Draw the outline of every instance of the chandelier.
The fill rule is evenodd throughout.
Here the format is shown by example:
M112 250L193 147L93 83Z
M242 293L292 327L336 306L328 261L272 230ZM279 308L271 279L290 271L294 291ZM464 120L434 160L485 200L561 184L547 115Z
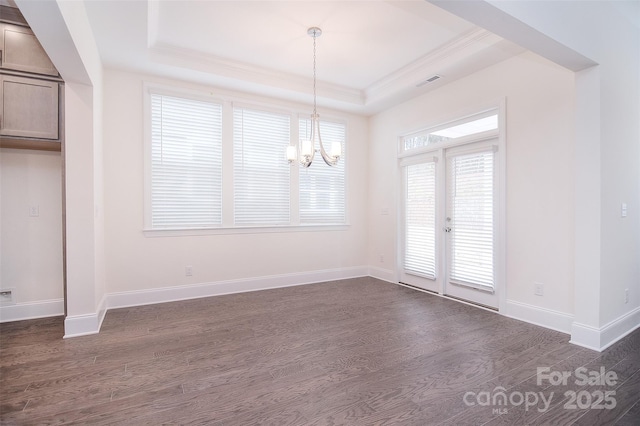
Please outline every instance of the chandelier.
M298 159L302 167L308 168L312 163L316 152L319 152L326 164L330 166L334 166L338 163L341 153L341 142L333 142L329 155L325 150L322 141L320 131L320 121L317 113L316 92L316 38L322 34L322 30L317 27L312 27L307 30L307 34L313 38L313 113L311 116L311 134L309 140L299 140L299 147L293 146L287 146L287 159L291 165ZM320 148L316 150L316 139Z

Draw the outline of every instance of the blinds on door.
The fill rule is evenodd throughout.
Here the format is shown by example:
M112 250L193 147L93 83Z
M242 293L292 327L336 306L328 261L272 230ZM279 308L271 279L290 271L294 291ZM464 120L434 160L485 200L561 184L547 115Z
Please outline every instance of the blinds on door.
M152 93L151 97L151 224L154 229L189 228L201 228L221 225L222 159L222 104L191 99L174 97Z
M406 272L434 279L436 275L435 230L436 209L435 204L436 190L435 177L436 166L434 162L406 165L405 224L405 241L404 268Z
M450 238L450 254L449 279L452 283L470 286L489 291L494 290L494 208L493 204L494 172L494 152L486 152L453 156L448 159L448 191L449 213L451 221L446 224L451 227Z

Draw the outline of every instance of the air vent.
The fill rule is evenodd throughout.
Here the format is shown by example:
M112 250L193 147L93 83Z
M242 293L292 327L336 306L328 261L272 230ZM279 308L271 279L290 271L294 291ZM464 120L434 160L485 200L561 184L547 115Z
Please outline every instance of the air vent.
M427 84L431 83L441 78L441 76L436 74L430 77L425 80L421 81L420 83L416 84L416 87L420 87Z

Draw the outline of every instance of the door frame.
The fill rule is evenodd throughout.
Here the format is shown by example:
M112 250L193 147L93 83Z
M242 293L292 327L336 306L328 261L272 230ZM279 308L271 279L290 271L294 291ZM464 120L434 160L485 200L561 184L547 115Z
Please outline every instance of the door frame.
M400 195L397 199L397 214L396 262L395 281L401 283L404 261L405 227L404 166L420 157L437 156L440 160L436 165L436 190L441 196L436 208L436 230L440 230L443 226L446 213L445 195L446 191L446 160L445 153L448 149L497 138L495 157L495 178L495 266L495 291L498 297L498 312L505 312L507 296L506 279L506 173L507 169L506 156L506 97L488 105L455 115L452 119L404 133L398 137L398 152L397 157L399 176L397 186ZM431 132L450 127L493 114L498 114L498 129L458 138L451 141L438 143L430 146L415 148L408 151L404 151L404 139L409 135ZM481 307L481 305L451 297L445 294L446 255L437 255L436 280L437 295ZM436 232L436 252L446 250L445 238L442 232ZM434 292L416 287L419 291Z

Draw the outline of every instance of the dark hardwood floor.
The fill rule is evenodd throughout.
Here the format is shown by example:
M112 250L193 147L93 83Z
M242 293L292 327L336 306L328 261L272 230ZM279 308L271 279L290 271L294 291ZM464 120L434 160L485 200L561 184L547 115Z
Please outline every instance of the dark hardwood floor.
M449 300L370 278L357 279L108 311L100 334L63 340L62 317L0 324L0 420L2 424L82 424L339 425L403 424L410 425L539 425L640 425L640 329L600 354L568 343L569 336ZM538 367L546 367L552 380L564 372L571 375L563 384L538 375ZM594 382L608 376L608 383L581 383L581 372L592 373Z

